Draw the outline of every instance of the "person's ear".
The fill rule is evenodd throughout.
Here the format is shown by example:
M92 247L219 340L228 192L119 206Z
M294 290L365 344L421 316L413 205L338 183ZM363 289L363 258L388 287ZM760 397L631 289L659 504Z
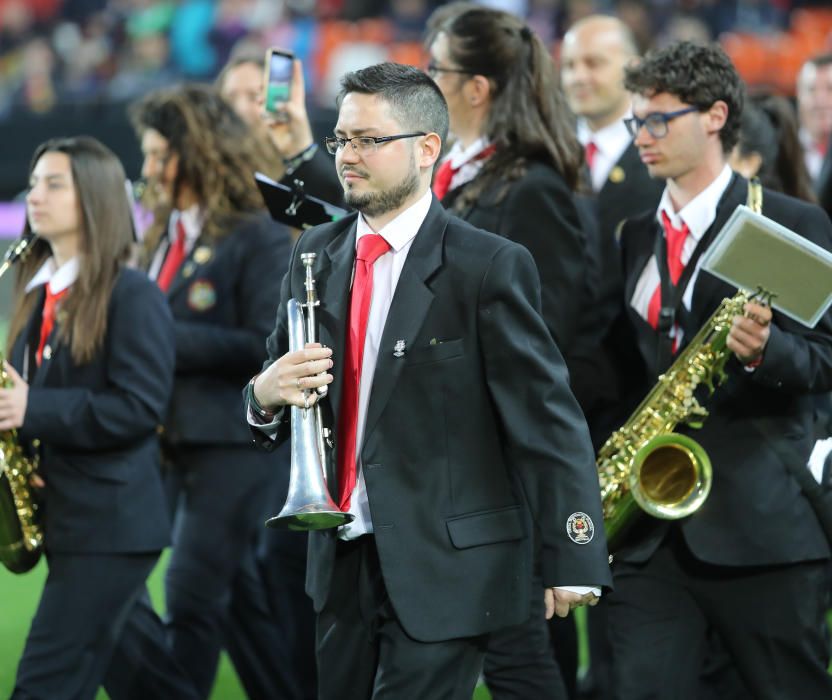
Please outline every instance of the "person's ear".
M704 114L705 128L708 134L720 131L724 126L727 120L729 113L728 105L723 100L717 100Z
M438 134L431 132L420 139L417 161L420 168L431 168L439 158L441 153L442 147L441 139Z
M491 83L488 78L482 75L475 74L471 76L465 84L464 91L465 98L472 108L477 108L487 105L490 100L492 89Z

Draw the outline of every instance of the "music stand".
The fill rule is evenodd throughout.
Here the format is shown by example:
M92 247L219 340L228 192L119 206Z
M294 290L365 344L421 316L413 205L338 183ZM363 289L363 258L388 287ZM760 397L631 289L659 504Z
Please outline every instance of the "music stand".
M255 172L256 184L273 219L293 228L304 230L313 226L336 221L349 213L348 211L321 199L305 194L302 181L294 180L292 187L277 182L260 172Z
M832 253L776 222L741 204L733 213L702 258L702 269L738 288L753 291L762 287L773 296L772 307L807 327L814 327L832 303Z

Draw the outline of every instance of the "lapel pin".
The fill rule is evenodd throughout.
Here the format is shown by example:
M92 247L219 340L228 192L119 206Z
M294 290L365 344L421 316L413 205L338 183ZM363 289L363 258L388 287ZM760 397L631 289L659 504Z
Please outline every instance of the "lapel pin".
M618 184L624 181L626 176L624 170L619 166L615 166L611 171L609 176L609 180L614 184Z
M403 338L396 341L394 346L393 353L394 357L403 357L405 353L406 346L406 342Z
M204 265L212 259L213 255L212 249L208 246L203 245L196 248L193 254L193 258L196 263L200 265Z
M191 277L194 273L196 266L192 261L188 261L183 267L181 272L183 278L187 278Z

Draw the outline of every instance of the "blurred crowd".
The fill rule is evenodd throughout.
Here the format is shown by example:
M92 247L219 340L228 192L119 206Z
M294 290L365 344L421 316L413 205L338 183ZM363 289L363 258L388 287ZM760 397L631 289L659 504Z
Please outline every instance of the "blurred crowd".
M128 100L177 79L211 80L234 51L275 45L290 49L305 62L306 79L313 102L330 104L335 82L344 71L386 59L415 64L422 60L421 41L427 16L440 3L435 0L203 0L0 0L0 118L16 107L35 113L47 113L60 103ZM789 29L792 13L806 6L826 4L783 0L488 0L484 3L524 17L556 54L561 37L574 21L593 12L615 12L631 27L642 50L677 38L714 39L731 32L767 37Z

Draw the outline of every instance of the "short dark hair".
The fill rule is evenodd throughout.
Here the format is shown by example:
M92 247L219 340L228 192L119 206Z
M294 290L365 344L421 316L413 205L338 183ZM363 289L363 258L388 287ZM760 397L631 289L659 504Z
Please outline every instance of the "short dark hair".
M744 85L731 61L722 48L714 44L705 45L681 40L661 49L648 52L642 61L625 68L625 87L631 92L649 97L661 93L669 93L702 111L708 110L716 101L724 101L728 108L728 116L720 132L720 138L724 153L729 153L738 140L745 93Z
M817 67L823 67L832 64L832 52L814 56L808 59L804 65L808 64L813 65Z
M336 103L339 108L345 96L350 93L377 95L390 105L392 115L407 130L438 133L444 144L447 137L449 120L447 104L439 88L429 76L415 67L389 62L385 62L346 74L342 77Z

